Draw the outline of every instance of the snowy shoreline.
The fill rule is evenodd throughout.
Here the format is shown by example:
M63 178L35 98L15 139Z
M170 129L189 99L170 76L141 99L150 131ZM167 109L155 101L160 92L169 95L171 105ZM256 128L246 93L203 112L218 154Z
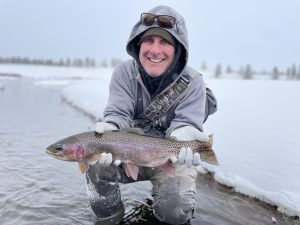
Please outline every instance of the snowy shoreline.
M214 92L218 100L219 108L217 113L209 118L204 127L206 133L214 133L214 148L221 164L217 169L208 165L202 166L213 173L216 181L227 186L233 187L235 191L259 199L272 205L278 206L278 210L290 216L300 216L300 166L298 161L300 145L298 141L298 130L300 123L297 118L300 113L300 106L294 102L295 97L300 95L300 82L295 81L235 80L210 79L204 78ZM112 69L74 69L46 67L22 66L0 66L0 73L8 72L19 74L24 78L31 78L38 87L46 87L54 85L62 85L61 97L70 103L96 120L101 120L103 110L106 104L108 96L108 90ZM5 87L5 79L0 85L0 89ZM202 168L201 172L206 172Z
M262 188L256 186L242 177L231 173L232 172L226 173L221 169L213 167L205 163L202 168L200 166L198 169L199 172L204 173L208 171L212 173L216 181L221 184L225 185L229 187L233 187L235 191L245 195L249 196L278 207L278 210L290 216L300 216L300 210L299 199L300 195L294 195L298 201L295 205L291 199L293 196L286 192L282 191L277 191L269 192L271 191L266 191ZM68 100L68 102L77 108L86 113L97 120L101 120L102 114L99 115L99 112L102 112L106 104L98 105L101 100L102 97L94 97L97 96L101 96L101 93L96 94L97 90L97 84L91 82L83 85L75 85L64 88L62 93L62 97ZM85 90L86 98L79 98L80 94L79 93ZM88 99L92 102L87 103L84 99ZM97 106L94 111L92 106L92 105ZM219 146L217 150L217 157L218 155L218 149L222 149ZM211 127L211 128L213 132L213 127Z

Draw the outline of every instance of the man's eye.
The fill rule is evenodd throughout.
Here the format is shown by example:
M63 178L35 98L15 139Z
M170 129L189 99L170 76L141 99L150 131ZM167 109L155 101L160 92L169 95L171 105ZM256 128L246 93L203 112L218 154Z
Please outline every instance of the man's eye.
M153 38L149 37L146 37L143 41L143 42L148 43L153 43Z
M159 42L163 45L170 45L170 44L167 40L163 39Z

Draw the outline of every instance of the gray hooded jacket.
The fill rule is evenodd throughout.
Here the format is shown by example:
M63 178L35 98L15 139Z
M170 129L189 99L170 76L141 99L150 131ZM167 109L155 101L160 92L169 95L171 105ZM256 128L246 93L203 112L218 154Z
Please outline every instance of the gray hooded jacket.
M180 96L178 100L173 106L161 119L161 126L166 129L164 131L158 130L152 127L143 130L148 134L158 136L169 136L174 129L184 126L192 126L203 131L203 123L205 119L206 90L202 75L191 68L187 66L188 52L188 37L184 18L178 13L171 8L166 6L157 6L148 12L157 15L169 15L176 18L176 23L171 29L163 28L174 36L182 50L179 59L171 70L172 74L168 74L170 80L168 85L180 76L186 74L191 78L190 83L186 91ZM156 21L150 26L146 26L139 21L135 25L132 30L126 48L127 52L134 58L118 65L113 73L109 89L110 90L108 102L104 112L104 121L112 123L123 129L134 127L136 124L137 109L140 108L139 104L142 104L143 111L149 105L152 99L143 81L143 69L138 59L139 48L138 44L141 36L145 31L152 27L159 27ZM141 91L140 95L137 91Z

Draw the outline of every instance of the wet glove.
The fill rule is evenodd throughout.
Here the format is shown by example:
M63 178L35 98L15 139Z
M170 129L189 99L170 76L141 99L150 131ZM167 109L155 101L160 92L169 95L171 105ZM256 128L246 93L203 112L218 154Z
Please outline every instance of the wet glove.
M177 141L192 141L196 140L201 141L207 141L209 140L208 136L199 130L191 126L186 126L178 128L171 132L170 137L175 137ZM182 147L177 158L174 156L169 159L174 163L177 163L181 165L185 165L190 168L190 167L195 166L199 166L201 162L200 155L199 153L193 153L192 149L188 147L188 148Z
M112 158L112 154L110 153L103 152L102 154L101 152L101 157L99 160L92 162L90 162L90 164L94 164L98 162L100 164L107 167L111 165L112 163L116 166L118 166L122 163L120 162L122 161L118 160L113 161ZM111 123L105 122L97 122L95 125L94 131L97 133L102 133L105 131L113 130L117 130L118 129L117 126Z

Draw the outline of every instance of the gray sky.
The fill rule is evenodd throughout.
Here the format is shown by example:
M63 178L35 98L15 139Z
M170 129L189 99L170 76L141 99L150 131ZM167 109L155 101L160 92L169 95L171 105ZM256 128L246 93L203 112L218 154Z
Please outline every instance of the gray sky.
M0 57L8 57L15 56L59 59L68 57L72 58L89 56L94 57L98 60L116 58L125 59L129 58L125 49L126 43L132 27L139 18L140 13L148 10L155 6L162 4L171 6L185 17L189 33L190 49L189 64L199 69L203 60L207 63L209 68L213 69L218 62L224 66L229 65L236 69L243 65L250 64L256 69L272 69L275 65L284 70L293 63L300 64L300 0L294 0L162 0L55 0L0 0Z

